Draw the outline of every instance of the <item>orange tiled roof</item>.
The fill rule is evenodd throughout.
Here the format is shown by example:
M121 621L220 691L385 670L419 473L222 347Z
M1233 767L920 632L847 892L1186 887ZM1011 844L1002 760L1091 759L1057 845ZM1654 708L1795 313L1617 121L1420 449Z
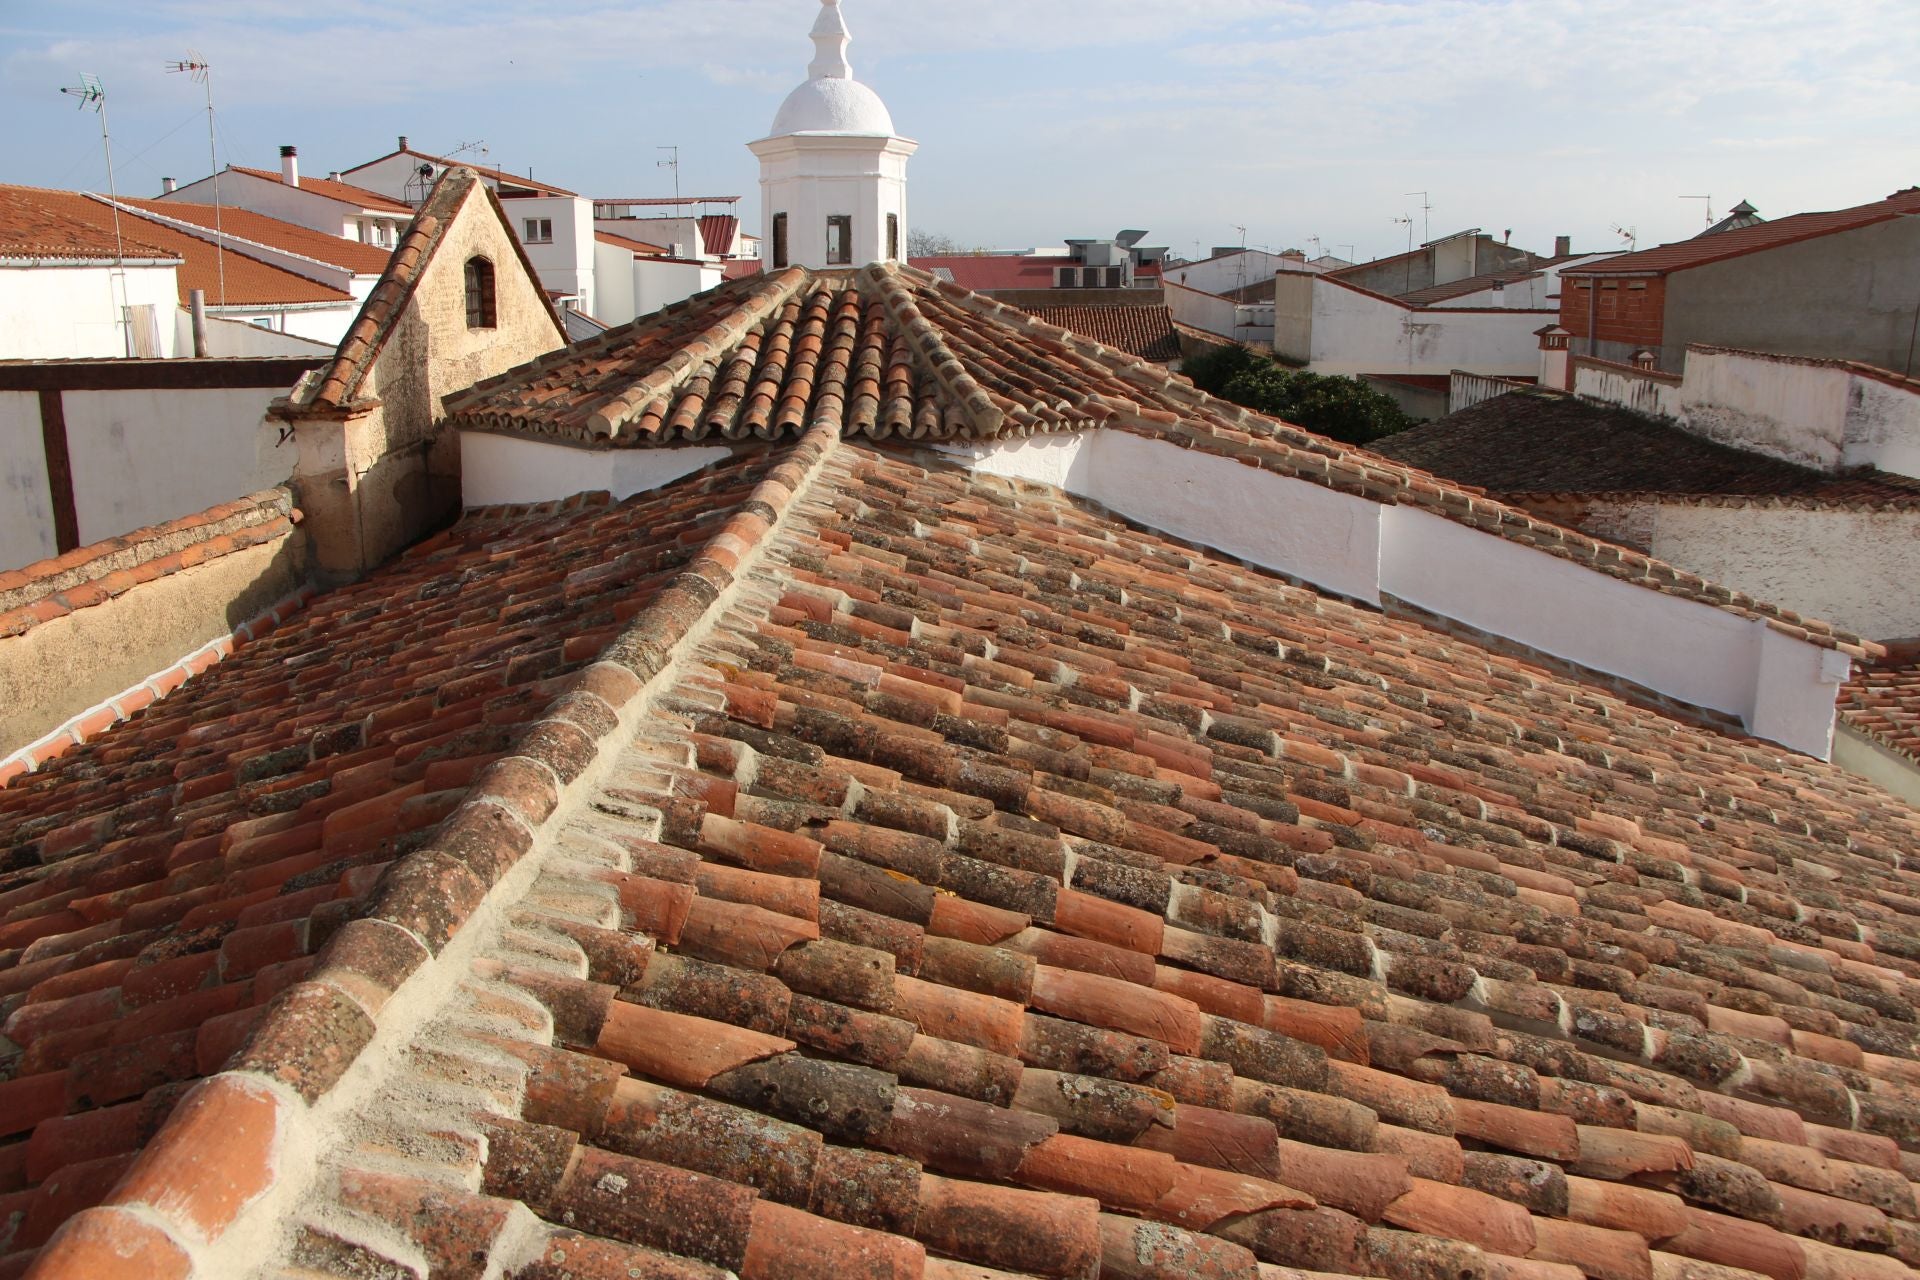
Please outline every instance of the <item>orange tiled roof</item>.
M776 439L802 432L826 395L852 434L917 441L1011 438L1105 426L1171 440L1384 503L1413 505L1632 582L1696 599L1857 655L1867 650L1858 638L1490 499L1482 493L1207 396L1164 368L1112 351L1023 312L907 267L878 263L858 272L810 274L799 268L732 282L446 397L447 420L456 427L570 441L596 448L655 448L679 442Z
M817 425L626 503L479 512L0 796L0 985L19 1058L0 1090L0 1267L85 1275L136 1254L177 1275L225 1239L270 1240L292 1274L637 1275L672 1280L990 1280L1010 1276L1297 1280L1301 1272L1469 1280L1907 1280L1920 1240L1912 1183L1920 1141L1920 884L1907 866L1920 815L1839 770L1642 706L1597 681L1331 598L1128 525L1094 506L849 433L823 376ZM298 1195L307 1218L278 1232L229 1229ZM319 1144L350 1104L353 1134Z
M348 171L353 172L399 155L407 155L430 161L444 169L466 167L497 184L533 191L548 196L574 196L579 193L526 176L499 169L422 152L410 148L391 152Z
M379 275L392 255L388 249L332 235L244 209L187 203L172 200L126 199L121 202L166 217L214 230L216 226L225 234L327 263L360 275Z
M410 205L377 192L337 180L301 175L299 188L330 199L365 209L410 215L415 211ZM278 171L234 165L229 165L230 170L277 183L284 183L284 176Z
M1181 355L1179 340L1167 307L1162 305L1067 305L1030 308L1031 312L1044 321L1140 359L1161 363L1178 360Z
M1567 276L1660 275L1852 229L1920 212L1920 187L1909 187L1883 200L1841 210L1801 214L1705 235L1562 271Z
M0 184L0 257L31 258L113 259L119 253L130 259L172 260L176 255L158 243L157 238L136 236L138 225L123 222L117 239L111 219L103 225L91 216L91 203L81 193Z
M659 256L668 253L668 247L654 244L604 231L595 230L596 241L627 249L637 254L649 256Z
M290 305L308 303L352 303L351 295L229 248L224 255L217 254L213 243L123 209L119 219L122 239L148 246L151 253L181 261L176 271L179 300L185 305L193 288L203 288L210 305L222 305L222 255L224 259L224 305ZM7 208L36 227L64 225L76 243L111 246L114 236L114 212L106 202L83 193L0 186L0 217Z
M1885 660L1860 667L1841 691L1838 710L1842 723L1876 740L1920 765L1920 642L1889 642Z

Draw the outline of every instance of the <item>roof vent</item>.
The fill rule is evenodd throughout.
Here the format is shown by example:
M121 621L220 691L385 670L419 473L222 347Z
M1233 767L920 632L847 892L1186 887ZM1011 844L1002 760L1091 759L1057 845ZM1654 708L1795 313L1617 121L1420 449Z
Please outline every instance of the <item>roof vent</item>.
M283 183L290 187L298 188L300 184L296 147L284 144L280 149L282 176Z

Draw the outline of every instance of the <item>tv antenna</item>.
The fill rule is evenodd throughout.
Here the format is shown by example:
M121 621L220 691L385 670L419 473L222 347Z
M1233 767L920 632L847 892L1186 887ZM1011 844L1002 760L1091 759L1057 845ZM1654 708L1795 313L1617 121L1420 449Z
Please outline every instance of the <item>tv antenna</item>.
M1422 212L1422 242L1429 242L1432 238L1430 232L1430 215L1432 208L1429 197L1430 193L1425 191L1403 193L1407 196L1419 196L1423 200L1420 208ZM1411 230L1409 214L1409 230Z
M1637 251L1637 228L1631 227L1624 227L1618 224L1611 224L1611 230L1629 244L1629 251Z
M1248 229L1245 225L1235 224L1235 229L1240 233L1240 253L1237 259L1237 279L1236 290L1244 288L1247 282L1246 277L1247 260L1245 251L1247 246L1246 239Z
M673 176L675 204L677 208L680 203L680 166L679 149L677 145L657 146L656 150L668 152L669 157L656 163L657 168L671 169Z
M1413 246L1413 221L1410 214L1394 217L1393 222L1397 224L1403 224L1407 227L1408 241L1408 247L1405 265L1406 284L1403 292L1412 293L1411 281Z
M1682 195L1677 198L1684 200L1699 200L1704 201L1706 206L1705 219L1705 225L1711 228L1715 222L1712 209L1712 195Z
M470 153L477 155L484 163L490 156L490 147L484 139L460 142L449 154L449 157Z
M193 81L204 86L208 129L209 153L215 220L218 303L223 306L226 302L224 279L224 236L222 224L222 207L219 183L220 172L217 160L214 105L211 87L211 66L197 51L190 49L184 59L165 63L165 70L171 73L188 73Z
M111 213L116 243L115 262L109 278L109 296L112 305L113 281L118 280L120 292L118 305L126 355L132 356L132 332L124 260L124 249L111 153L110 134L104 87L96 74L82 73L79 86L63 87L60 92L78 99L77 107L83 110L91 106L100 118L102 137L107 170Z

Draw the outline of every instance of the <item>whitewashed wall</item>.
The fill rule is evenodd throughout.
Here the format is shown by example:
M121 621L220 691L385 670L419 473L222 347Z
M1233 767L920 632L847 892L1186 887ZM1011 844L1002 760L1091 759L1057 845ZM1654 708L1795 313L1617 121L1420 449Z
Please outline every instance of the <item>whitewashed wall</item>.
M1588 363L1584 357L1574 357L1572 363L1574 393L1582 397L1620 406L1647 416L1678 420L1680 415L1681 387L1670 375L1639 371L1616 365Z
M502 201L504 213L545 288L580 297L582 310L599 317L595 270L597 259L591 201L576 197L517 197ZM545 220L551 223L551 241L543 243L528 240L525 223L529 220Z
M126 342L120 320L121 289L106 266L35 266L31 267L0 267L0 359L55 359L127 355ZM163 358L174 356L172 312L179 305L174 265L129 265L126 269L126 299L130 305L155 306Z
M1242 343L1273 344L1275 307L1272 303L1249 304L1167 281L1163 286L1163 296L1172 318L1177 322Z
M1203 261L1164 269L1163 280L1214 294L1223 294L1238 287L1260 283L1271 278L1279 270L1318 272L1317 268L1296 259L1284 259L1273 253L1251 249L1245 251Z
M1659 504L1653 507L1651 553L1727 586L1875 639L1920 636L1920 529L1920 513Z
M285 388L63 391L79 540L83 545L188 514L285 481L293 470L294 445L278 446L278 425L264 421L265 406Z
M723 270L718 263L692 263L634 256L632 260L633 295L636 316L648 315L663 307L718 285L723 280Z
M21 567L57 553L53 514L44 457L39 397L32 391L0 391L0 571Z
M1311 281L1310 370L1330 374L1423 374L1445 376L1457 369L1498 376L1535 376L1540 368L1537 329L1548 320L1544 313L1527 311L1458 311L1440 308L1416 309L1318 277ZM1278 330L1297 326L1297 318L1281 317L1276 320Z
M1825 471L1869 465L1904 475L1920 476L1920 385L1888 374L1875 374L1841 362L1696 346L1689 348L1680 380L1605 364L1574 361L1574 392L1584 397L1675 420L1689 432L1736 447Z

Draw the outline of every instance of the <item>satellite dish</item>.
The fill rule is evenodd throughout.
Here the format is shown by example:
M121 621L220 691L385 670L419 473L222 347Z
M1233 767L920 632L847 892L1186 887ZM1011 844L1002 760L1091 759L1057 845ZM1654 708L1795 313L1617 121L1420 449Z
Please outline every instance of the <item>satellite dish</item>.
M432 164L423 162L419 167L418 172L421 177L431 177L435 171Z

